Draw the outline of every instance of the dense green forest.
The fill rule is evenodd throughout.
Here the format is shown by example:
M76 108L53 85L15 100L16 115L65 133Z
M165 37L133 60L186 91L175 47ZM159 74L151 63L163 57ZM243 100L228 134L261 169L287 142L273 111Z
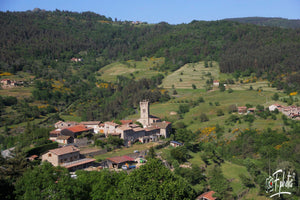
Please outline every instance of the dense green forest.
M263 26L269 26L285 28L292 28L297 29L295 28L300 28L300 20L298 19L291 19L279 18L273 17L275 18L261 17L246 17L244 18L231 18L225 19L223 20L230 21L234 21L242 23L246 23L258 25Z
M22 70L35 72L41 68L35 64L35 59L41 59L45 65L56 60L68 60L85 50L89 56L103 57L103 63L118 60L139 60L144 56L166 57L166 63L160 67L162 71L174 70L186 63L207 59L219 61L221 72L233 72L238 70L252 72L256 72L258 77L267 72L269 79L275 79L277 75L281 73L286 74L288 78L283 81L289 81L292 72L298 72L300 68L299 60L300 42L299 29L286 29L258 26L227 21L193 21L189 24L171 25L164 22L157 24L144 24L134 25L129 22L112 21L112 19L91 12L77 13L57 10L52 12L41 10L37 12L28 11L24 12L0 12L0 19L1 28L0 35L0 45L1 71L16 72ZM296 78L298 85L300 80Z

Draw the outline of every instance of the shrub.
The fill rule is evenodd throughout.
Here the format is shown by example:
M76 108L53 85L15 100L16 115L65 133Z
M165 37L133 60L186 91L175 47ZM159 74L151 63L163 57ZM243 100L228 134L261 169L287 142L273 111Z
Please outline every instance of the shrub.
M218 109L217 112L217 116L223 116L224 114L225 113L221 110L223 109Z
M201 113L200 116L200 121L203 122L209 121L209 119L205 113Z

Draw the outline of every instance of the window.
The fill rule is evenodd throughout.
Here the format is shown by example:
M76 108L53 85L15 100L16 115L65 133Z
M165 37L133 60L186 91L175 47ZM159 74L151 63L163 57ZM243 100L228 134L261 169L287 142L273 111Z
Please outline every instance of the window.
M52 154L50 153L49 152L48 157L52 157Z

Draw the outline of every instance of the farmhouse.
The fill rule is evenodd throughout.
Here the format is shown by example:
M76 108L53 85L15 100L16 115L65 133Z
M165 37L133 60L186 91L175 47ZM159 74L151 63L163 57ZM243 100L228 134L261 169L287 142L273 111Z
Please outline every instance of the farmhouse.
M243 114L247 112L247 107L245 106L240 106L242 107L238 107L238 112L239 114Z
M213 198L213 194L216 192L212 191L207 191L209 192L206 192L197 197L196 200L215 200L218 198L214 197Z
M42 161L46 161L50 162L53 166L62 166L70 170L70 171L74 171L77 169L82 169L90 166L94 163L95 159L85 158L80 160L80 156L79 149L71 145L69 146L63 147L50 150L46 153L42 155Z

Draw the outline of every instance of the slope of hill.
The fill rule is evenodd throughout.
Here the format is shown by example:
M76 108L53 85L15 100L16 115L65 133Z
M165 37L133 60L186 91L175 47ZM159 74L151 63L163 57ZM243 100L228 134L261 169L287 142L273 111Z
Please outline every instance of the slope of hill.
M258 26L227 21L213 21L209 22L199 21L193 21L189 24L171 25L164 23L149 25L136 25L124 22L114 22L109 18L89 12L81 13L75 13L59 10L52 12L47 11L35 12L0 12L0 23L1 27L0 36L0 59L1 65L0 70L13 72L25 70L36 72L40 66L32 63L37 59L42 60L44 65L55 60L66 60L80 56L80 52L87 52L86 57L103 57L106 64L124 60L140 60L144 57L165 57L165 64L160 67L160 71L174 71L186 63L193 63L202 60L212 60L219 61L221 72L229 73L237 71L248 71L257 73L259 77L265 72L269 72L268 79L274 79L278 74L289 72L288 77L291 72L299 71L300 67L300 50L299 31L291 29L286 29Z
M110 82L114 82L116 81L118 76L124 76L128 78L133 78L137 80L143 78L150 78L154 76L159 74L158 70L160 66L164 64L164 58L156 58L152 57L150 58L143 58L142 61L136 61L132 60L112 63L100 69L97 74L100 79L106 81Z
M196 88L199 88L204 89L204 87L207 81L211 79L218 80L219 80L219 73L220 73L218 64L215 62L212 63L213 67L209 67L205 68L204 63L205 62L200 62L196 63L190 63L185 65L169 75L164 79L162 84L161 86L165 88L192 89L193 87L192 85L196 86Z
M258 17L246 17L244 18L233 18L223 19L226 21L233 21L241 23L255 24L256 25L263 26L267 26L285 28L290 28L295 29L300 28L300 20L298 19L294 19L276 18Z

